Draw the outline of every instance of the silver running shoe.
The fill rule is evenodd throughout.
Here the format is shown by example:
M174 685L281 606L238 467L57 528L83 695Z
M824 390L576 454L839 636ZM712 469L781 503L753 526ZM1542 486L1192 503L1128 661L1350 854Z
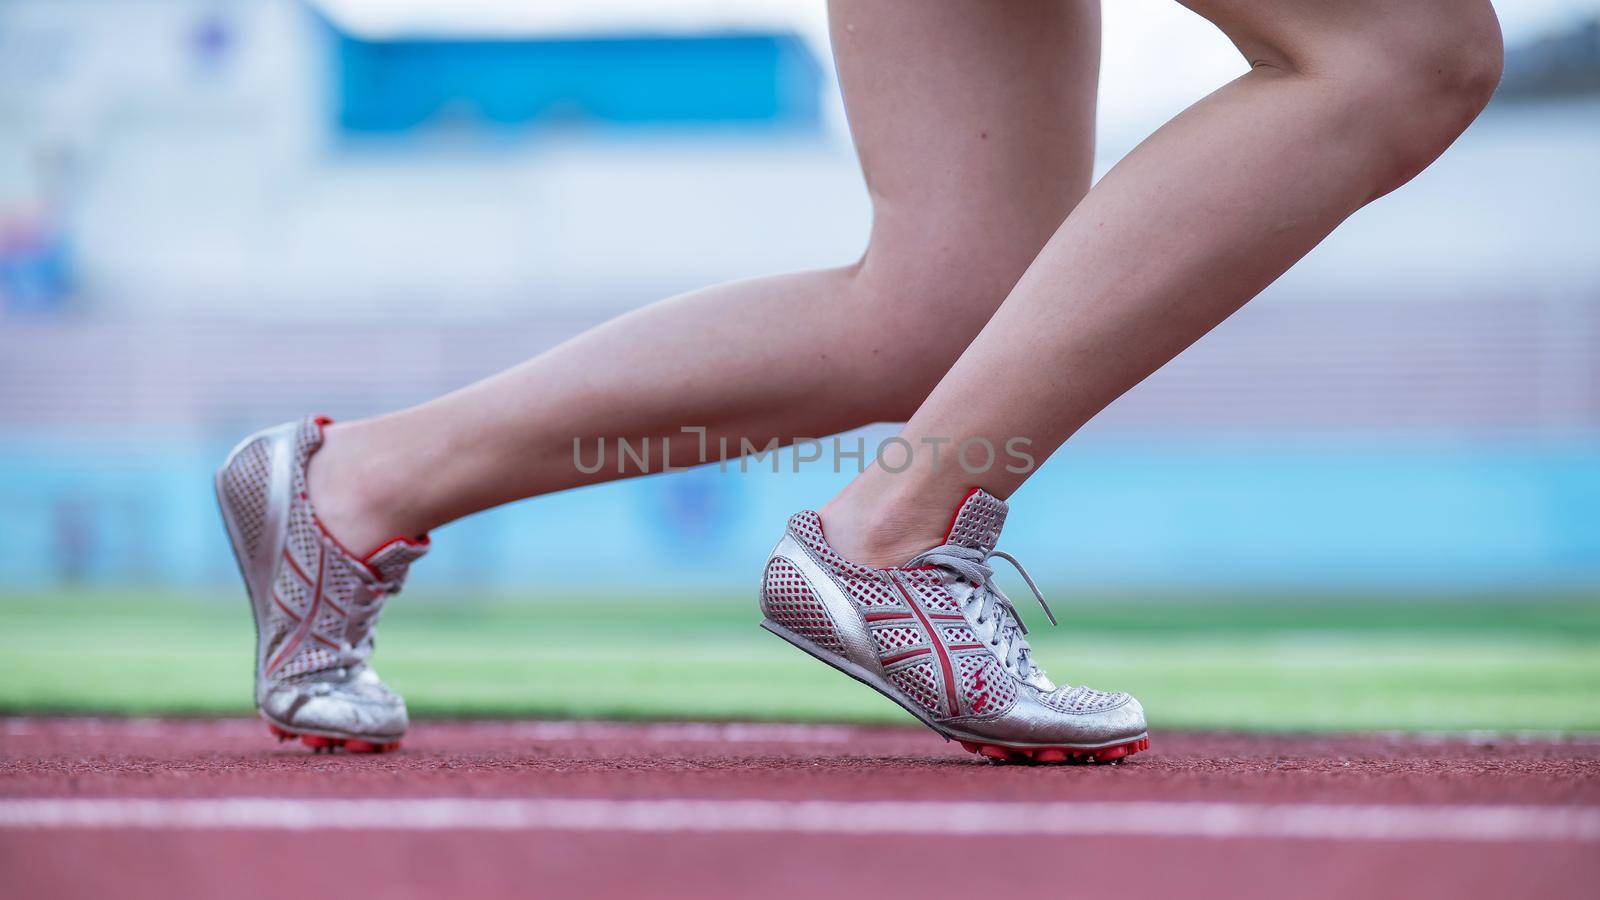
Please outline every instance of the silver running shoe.
M367 663L374 646L374 624L388 595L398 592L411 562L426 553L428 538L395 538L365 557L354 556L321 527L308 497L305 476L308 459L322 445L325 418L309 418L252 434L235 448L215 475L215 487L222 518L248 592L257 633L255 701L271 732L282 740L297 739L317 750L341 748L353 752L386 752L397 747L409 724L404 700L385 686Z
M994 549L1007 513L1006 503L975 488L958 507L944 543L893 569L873 569L848 562L827 544L817 512L795 514L767 563L761 595L764 628L887 696L941 735L994 762L1112 762L1149 747L1143 708L1131 695L1053 684L1033 659L1018 612L993 581L989 558L1000 557L1017 567L1054 623L1054 618L1031 579L1012 556Z

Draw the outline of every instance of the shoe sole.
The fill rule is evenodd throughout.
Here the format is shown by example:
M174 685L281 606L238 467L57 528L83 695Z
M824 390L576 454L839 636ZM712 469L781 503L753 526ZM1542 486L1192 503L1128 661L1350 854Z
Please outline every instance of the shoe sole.
M813 657L873 689L898 705L947 741L955 741L966 750L994 764L1020 763L1042 765L1116 763L1149 747L1148 733L1135 738L1097 745L1029 744L1008 744L965 733L937 724L916 704L903 696L878 675L821 647L770 619L762 619L761 627Z
M400 747L400 741L376 742L365 739L297 731L285 728L263 715L267 722L269 732L281 742L297 740L315 752L333 752L341 749L349 753L380 754L391 752Z
M224 498L224 479L226 472L244 450L264 436L266 432L258 432L245 438L232 449L214 475L214 495L236 564L245 587L256 637L256 663L258 680L261 652L259 609L245 559L237 526ZM269 732L281 742L297 739L317 752L341 749L354 753L387 753L400 747L400 738L377 742L369 736L303 730L277 721L258 708L258 713L267 725Z

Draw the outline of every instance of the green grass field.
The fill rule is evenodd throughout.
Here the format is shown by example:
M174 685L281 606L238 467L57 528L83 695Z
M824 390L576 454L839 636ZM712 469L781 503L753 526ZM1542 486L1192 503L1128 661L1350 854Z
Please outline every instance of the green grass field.
M1147 598L1104 597L1056 605L1064 626L1054 630L1029 611L1037 654L1058 680L1128 690L1142 698L1154 728L1486 730L1600 731L1600 601L1573 598L1388 601L1351 598L1153 601ZM910 717L878 696L757 629L754 605L745 597L634 600L589 597L461 602L409 595L396 601L382 624L378 668L420 716L481 716L715 718L910 722ZM249 713L252 633L243 599L211 600L154 593L0 594L0 711L8 713L225 714Z

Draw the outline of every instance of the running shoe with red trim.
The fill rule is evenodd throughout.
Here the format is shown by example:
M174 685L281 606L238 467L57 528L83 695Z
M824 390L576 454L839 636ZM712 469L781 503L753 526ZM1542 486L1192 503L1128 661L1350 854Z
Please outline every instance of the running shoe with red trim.
M942 736L995 762L1112 762L1148 747L1147 725L1140 703L1129 695L1053 683L1035 662L1016 608L994 582L990 559L998 557L1016 566L1053 622L1055 618L1031 579L1012 556L994 549L1008 510L1005 502L975 488L957 508L945 541L896 568L874 569L847 561L828 544L816 511L795 514L767 563L760 599L764 628L887 696Z
M394 538L364 557L349 551L321 526L306 490L306 464L323 442L324 418L310 418L252 434L236 447L216 474L215 487L222 518L246 587L257 631L255 697L259 712L279 740L295 738L318 750L341 747L352 752L382 752L396 748L409 725L404 700L386 687L368 663L374 647L374 625L388 596L400 590L410 564L426 552L428 537Z

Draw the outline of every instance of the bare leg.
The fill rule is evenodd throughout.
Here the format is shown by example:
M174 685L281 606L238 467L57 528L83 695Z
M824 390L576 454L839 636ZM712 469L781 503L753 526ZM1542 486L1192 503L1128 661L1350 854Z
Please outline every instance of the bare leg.
M680 433L681 426L705 426L714 454L720 437L762 445L774 437L822 436L876 421L905 419L979 330L1090 183L1099 38L1098 5L1088 0L938 0L834 0L829 12L840 78L875 214L869 248L857 265L725 285L675 298L611 321L510 371L411 410L333 426L310 468L310 491L327 526L348 545L362 551L393 535L418 533L498 504L619 476L614 465L587 476L573 464L573 440L581 437L591 460L595 438L651 439L653 454L668 439L675 466L695 459L700 438Z
M1117 165L1069 216L1002 306L909 422L901 435L916 448L927 439L984 439L999 449L1011 438L1026 438L1040 463L1091 417L1255 296L1355 210L1405 182L1440 154L1483 107L1499 78L1500 45L1497 21L1486 0L1460 0L1251 3L1246 0L1196 0L1188 5L1223 29L1253 64L1251 71L1176 117ZM842 552L861 563L892 566L939 542L951 508L971 485L1005 498L1028 476L999 464L978 475L951 463L948 449L937 472L927 452L900 475L871 467L822 510L830 541ZM973 468L985 461L983 444L972 444Z

